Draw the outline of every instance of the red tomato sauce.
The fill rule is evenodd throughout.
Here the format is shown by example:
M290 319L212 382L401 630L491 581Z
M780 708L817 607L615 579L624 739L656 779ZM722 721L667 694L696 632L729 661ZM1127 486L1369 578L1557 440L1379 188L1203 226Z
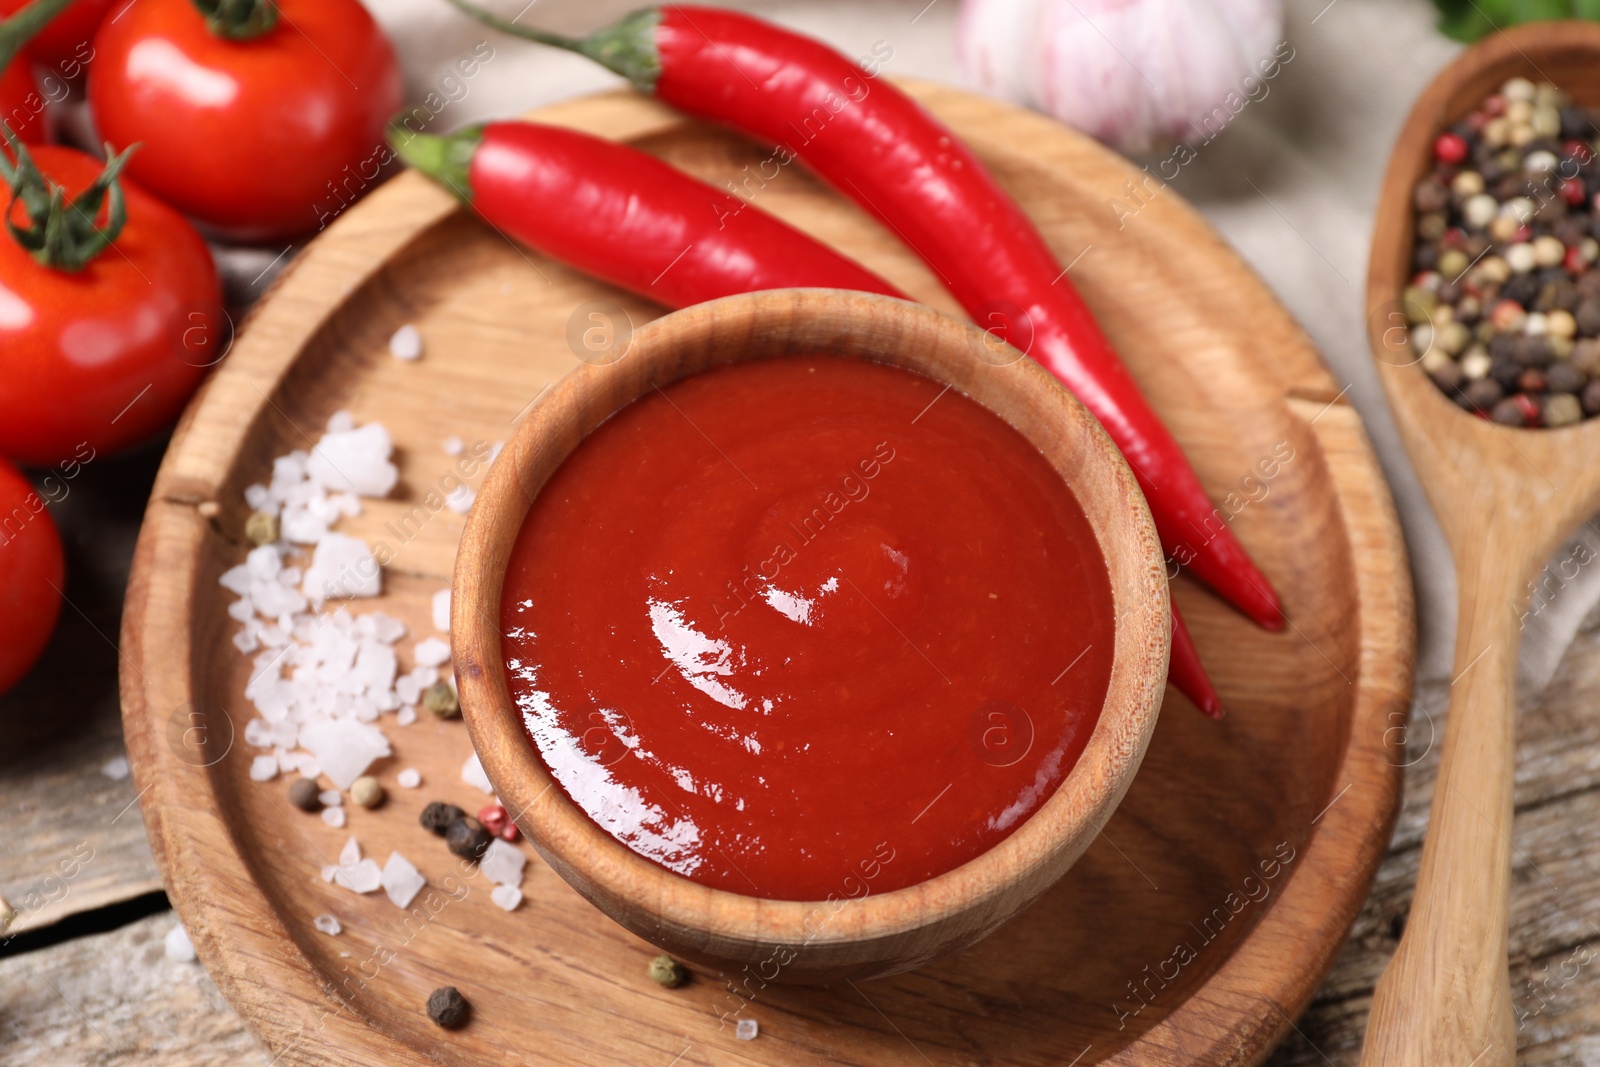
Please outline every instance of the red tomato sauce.
M647 395L600 426L561 466L535 501L515 546L502 600L503 647L514 697L532 742L566 794L601 827L643 856L698 883L770 899L819 900L895 890L955 868L1003 840L1050 797L1079 757L1103 705L1112 663L1114 611L1106 565L1081 507L1041 453L1005 422L962 394L899 368L832 357L763 360L713 370Z

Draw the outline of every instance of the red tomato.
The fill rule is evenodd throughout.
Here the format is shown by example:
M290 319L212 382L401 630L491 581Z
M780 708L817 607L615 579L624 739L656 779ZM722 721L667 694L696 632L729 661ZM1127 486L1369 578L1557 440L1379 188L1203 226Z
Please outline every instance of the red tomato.
M243 42L213 36L191 0L134 0L127 12L104 24L94 42L96 55L89 78L89 97L100 134L115 145L142 143L128 170L137 182L219 235L246 241L280 240L316 231L377 178L379 163L389 158L383 126L401 105L401 78L393 48L359 0L278 0L279 22L264 35Z
M8 125L22 142L32 144L42 142L45 138L44 110L45 98L36 83L28 62L19 57L0 71L0 120ZM0 147L5 142L0 137Z
M58 615L63 584L63 553L58 533L43 499L15 467L0 459L0 693L8 689L28 671L46 645Z
M93 56L90 44L95 33L114 0L74 0L26 45L25 49L35 62L50 68L53 74L68 79L75 78ZM24 7L30 0L0 0L0 17L9 16Z
M224 330L219 279L208 249L197 232L177 213L124 178L127 223L115 243L77 273L43 267L7 234L0 232L0 455L44 466L70 458L82 442L103 453L140 441L171 423L198 384ZM39 170L75 195L98 176L102 164L84 153L55 145L30 149ZM19 204L13 206L13 221L23 226L27 218Z

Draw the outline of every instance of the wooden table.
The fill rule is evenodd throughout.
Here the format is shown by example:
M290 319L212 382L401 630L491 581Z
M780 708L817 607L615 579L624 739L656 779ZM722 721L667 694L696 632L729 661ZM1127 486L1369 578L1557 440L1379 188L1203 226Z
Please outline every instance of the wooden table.
M0 891L25 915L0 952L0 1059L7 1064L91 1064L137 1062L254 1067L271 1062L198 965L166 960L162 940L176 921L159 886L130 779L113 780L101 768L122 752L116 683L119 600L142 509L160 454L157 446L132 455L91 463L58 510L69 558L68 606L40 668L0 702L0 807L13 833L0 853ZM1600 757L1600 718L1589 695L1600 689L1600 616L1580 633L1549 688L1522 706L1511 924L1513 980L1524 1064L1600 1064ZM1434 772L1446 682L1423 682L1408 739L1415 764L1407 770L1407 798L1397 832L1370 899L1330 977L1289 1040L1269 1061L1277 1067L1356 1064L1371 990L1404 924Z

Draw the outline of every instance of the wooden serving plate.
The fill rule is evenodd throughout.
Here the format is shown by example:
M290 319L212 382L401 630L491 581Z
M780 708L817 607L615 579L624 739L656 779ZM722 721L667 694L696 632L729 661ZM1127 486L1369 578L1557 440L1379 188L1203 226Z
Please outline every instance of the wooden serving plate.
M286 805L284 782L252 783L243 740L205 767L178 743L198 709L212 730L239 733L253 713L243 696L249 661L234 650L219 573L243 559L244 486L266 478L272 457L309 445L336 409L385 423L396 439L401 485L338 528L392 547L382 598L355 606L399 614L417 639L429 633L429 596L448 581L463 519L445 509L402 539L395 526L451 468L442 438L501 440L541 388L577 363L567 330L589 301L611 301L639 323L660 311L511 244L421 178L406 174L376 191L311 244L261 307L179 427L153 492L123 616L123 704L128 743L150 836L172 898L212 976L270 1049L291 1063L962 1064L1248 1064L1261 1060L1315 991L1366 893L1398 806L1398 743L1410 691L1414 634L1409 576L1393 507L1358 418L1292 318L1194 211L1163 191L1120 224L1107 203L1143 180L1127 162L1047 119L944 87L907 87L962 134L1038 222L1147 392L1283 598L1292 626L1266 634L1183 577L1173 586L1229 713L1213 723L1171 694L1140 773L1102 837L1039 903L985 941L937 964L884 980L811 989L749 986L741 1002L714 973L666 991L644 977L652 949L598 914L535 858L517 912L503 913L415 818L436 797L476 809L485 799L458 777L470 743L460 722L384 725L398 754L375 767L391 801L336 831ZM621 92L549 107L537 117L630 141L716 183L756 173L771 151ZM753 193L757 204L846 251L920 299L954 312L935 278L889 233L794 166ZM379 862L399 849L430 878L421 919L322 882L318 873L352 833ZM472 1024L446 1035L422 1011L429 990L455 983L476 1006ZM428 347L417 364L391 359L386 340L403 323L418 324ZM761 1035L744 1043L718 1017L741 1006ZM345 923L341 937L318 934L310 920L328 911ZM422 790L397 789L393 775L408 765L423 771Z

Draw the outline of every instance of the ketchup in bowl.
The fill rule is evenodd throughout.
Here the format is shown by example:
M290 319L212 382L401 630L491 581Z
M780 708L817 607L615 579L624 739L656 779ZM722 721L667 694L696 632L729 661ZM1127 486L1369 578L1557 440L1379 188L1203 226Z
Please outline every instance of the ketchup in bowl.
M824 356L758 360L718 368L648 393L596 429L550 478L531 507L512 555L501 604L502 644L514 699L533 746L569 798L603 829L644 857L706 886L771 899L818 900L900 889L958 867L1008 836L1051 796L1080 756L1105 701L1113 657L1114 608L1106 564L1085 515L1062 478L1024 437L976 402L925 377L882 364Z

